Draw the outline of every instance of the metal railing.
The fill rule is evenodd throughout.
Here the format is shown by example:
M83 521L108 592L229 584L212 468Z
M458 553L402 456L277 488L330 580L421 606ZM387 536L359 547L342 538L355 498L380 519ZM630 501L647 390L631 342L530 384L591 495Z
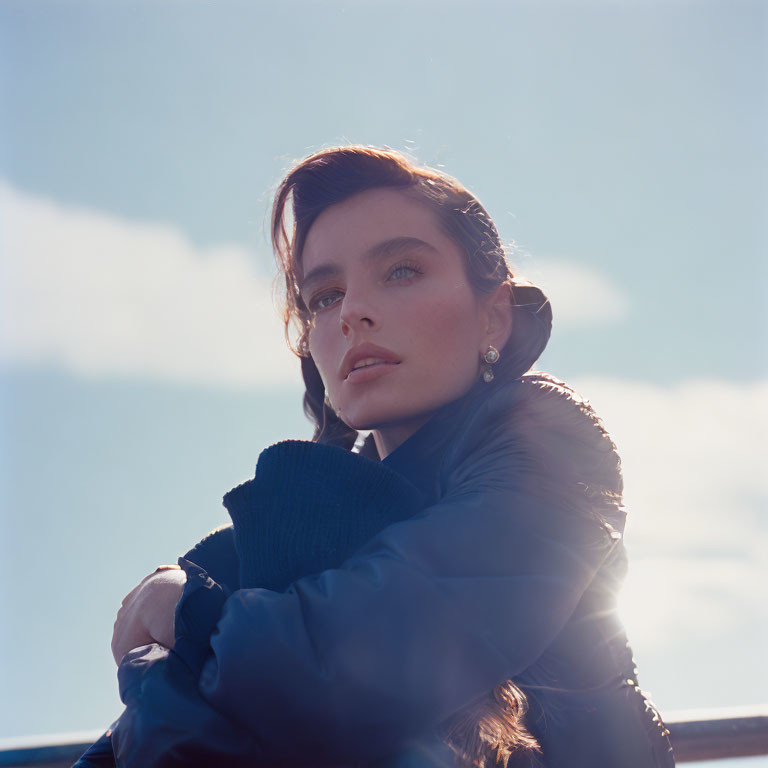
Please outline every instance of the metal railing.
M11 768L33 766L37 768L68 768L102 735L103 730L97 731L85 731L74 733L0 739L0 767Z
M730 709L694 710L670 713L663 720L670 732L676 763L768 755L768 705L759 707Z
M664 721L669 731L677 763L768 755L768 705L763 707L711 710L694 710L666 714ZM64 735L38 736L10 739L0 739L0 768L69 768L101 734L102 730Z

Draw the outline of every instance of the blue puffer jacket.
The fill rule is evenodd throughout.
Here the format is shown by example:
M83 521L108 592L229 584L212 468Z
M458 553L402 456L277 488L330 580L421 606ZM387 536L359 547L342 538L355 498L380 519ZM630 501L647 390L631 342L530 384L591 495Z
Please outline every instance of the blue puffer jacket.
M427 503L420 512L386 527L336 568L295 580L285 589L241 588L233 563L234 532L223 529L179 561L189 578L177 611L177 642L173 652L152 644L127 654L118 673L126 711L115 726L112 741L120 768L203 765L253 766L306 765L448 766L453 758L435 735L440 722L510 678L529 696L528 725L541 743L546 768L668 768L674 765L666 728L639 688L632 655L616 611L616 594L626 569L619 462L615 447L590 408L569 388L546 375L537 374L489 388L481 384L442 410L383 462L417 486ZM314 495L301 472L286 459L272 503L278 504L280 487Z

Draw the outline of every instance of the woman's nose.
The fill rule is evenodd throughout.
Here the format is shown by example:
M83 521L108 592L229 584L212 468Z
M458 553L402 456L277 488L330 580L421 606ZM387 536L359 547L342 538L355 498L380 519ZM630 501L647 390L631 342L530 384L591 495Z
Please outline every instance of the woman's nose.
M352 332L367 329L372 329L376 324L374 317L375 313L369 303L364 297L355 295L348 292L342 301L340 316L341 329L343 336L348 337Z

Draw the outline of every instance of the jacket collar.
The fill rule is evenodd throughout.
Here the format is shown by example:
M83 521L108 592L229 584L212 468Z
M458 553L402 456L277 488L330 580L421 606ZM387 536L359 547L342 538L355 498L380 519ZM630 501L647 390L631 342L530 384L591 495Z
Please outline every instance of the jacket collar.
M486 394L489 385L479 381L463 396L442 406L435 411L426 423L385 458L382 462L408 479L427 497L429 504L440 498L438 483L442 461L445 454L467 413L476 399Z

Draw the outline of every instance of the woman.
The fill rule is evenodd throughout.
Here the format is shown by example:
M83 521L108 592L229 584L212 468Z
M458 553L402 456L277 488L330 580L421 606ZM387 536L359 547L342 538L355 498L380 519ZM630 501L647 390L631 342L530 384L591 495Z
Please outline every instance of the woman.
M113 645L125 710L110 736L119 765L293 765L630 767L673 766L668 732L639 687L630 648L616 614L615 595L625 570L619 460L613 444L589 405L561 381L529 370L547 343L551 324L549 304L539 289L511 276L494 223L480 204L455 178L414 165L396 151L344 146L315 153L291 171L278 189L273 210L273 243L286 283L286 329L295 322L306 390L305 411L317 423L313 443L280 443L261 454L255 478L224 496L235 526L216 531L179 561L182 569L160 568L127 597L117 619ZM80 765L99 764L87 754Z

